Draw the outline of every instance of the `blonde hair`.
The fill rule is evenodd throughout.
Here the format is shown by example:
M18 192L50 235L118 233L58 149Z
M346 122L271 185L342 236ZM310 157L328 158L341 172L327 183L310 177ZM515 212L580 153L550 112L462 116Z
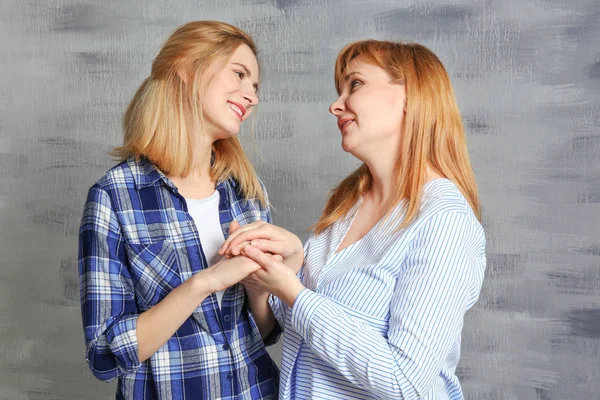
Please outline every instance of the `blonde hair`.
M152 63L151 75L144 80L128 106L123 118L124 140L123 145L113 150L112 154L121 160L145 157L157 166L163 173L178 176L187 176L193 170L193 151L192 138L185 121L184 107L189 106L196 122L204 122L198 88L203 74L211 64L228 60L240 45L247 45L256 56L257 51L255 44L251 37L241 30L229 24L217 21L194 21L186 24L179 28L169 37ZM246 198L257 198L265 205L265 196L254 169L246 155L238 138L234 137L215 141L212 148L214 158L210 171L211 178L220 181L233 177L240 185L241 190ZM183 82L178 73L184 71L187 76L187 84Z
M403 137L401 141L401 155L395 166L395 174L398 189L392 202L390 210L406 198L405 215L398 229L408 226L418 215L422 192L426 178L428 164L455 184L467 200L478 219L481 219L480 206L474 174L470 163L462 121L448 74L438 57L430 50L419 44L371 40L350 43L341 50L335 64L335 88L340 93L346 69L351 60L359 57L360 61L385 69L394 84L405 84L407 101ZM340 183L332 192L320 218L312 229L318 234L347 214L360 198L370 190L374 178L364 163Z

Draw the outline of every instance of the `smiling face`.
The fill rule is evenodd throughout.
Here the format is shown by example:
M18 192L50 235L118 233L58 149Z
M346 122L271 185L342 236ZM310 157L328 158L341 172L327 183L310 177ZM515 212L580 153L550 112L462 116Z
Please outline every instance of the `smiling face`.
M406 101L406 90L405 85L392 83L389 75L382 68L362 62L359 57L352 60L347 66L344 77L340 82L339 92L340 96L330 107L330 112L337 117L337 123L342 135L342 148L359 159L365 161L391 149L398 149L403 130Z
M242 122L250 116L254 107L259 103L257 98L259 66L255 55L247 45L243 44L238 47L230 58L225 64L216 62L209 66L203 76L201 87L202 110L204 118L204 135L212 140L226 139L238 134Z

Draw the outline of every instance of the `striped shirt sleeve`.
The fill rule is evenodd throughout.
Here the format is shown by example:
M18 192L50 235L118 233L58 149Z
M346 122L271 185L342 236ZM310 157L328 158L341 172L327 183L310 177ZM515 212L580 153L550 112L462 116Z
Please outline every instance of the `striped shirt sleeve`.
M90 189L84 209L79 236L79 271L81 306L87 353L86 358L94 375L101 380L111 380L126 372L134 371L139 367L138 346L136 331L138 312L134 296L134 285L125 263L126 258L123 240L118 222L108 194L103 190L95 186Z
M406 257L398 267L399 273L394 293L390 305L390 317L387 338L366 323L347 314L341 305L328 298L306 289L298 297L292 309L291 323L313 352L336 368L342 375L354 384L367 390L379 399L414 399L425 395L431 388L435 378L439 374L444 355L450 351L454 339L460 335L468 298L478 289L472 277L477 265L480 249L473 246L477 232L474 224L467 214L452 212L444 212L434 216L419 229Z

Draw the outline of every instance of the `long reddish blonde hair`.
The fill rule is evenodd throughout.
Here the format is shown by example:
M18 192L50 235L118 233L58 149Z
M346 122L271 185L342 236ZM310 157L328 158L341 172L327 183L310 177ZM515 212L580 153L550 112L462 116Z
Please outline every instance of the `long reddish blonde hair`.
M339 54L335 66L335 84L339 95L347 67L351 60L357 58L361 61L384 69L394 83L406 85L406 102L405 129L401 143L401 155L395 166L396 183L398 188L390 209L398 205L401 201L406 200L406 212L398 229L408 226L418 215L428 165L455 184L467 200L478 219L482 219L476 182L469 158L463 124L448 74L438 57L429 49L419 44L372 40L363 40L346 45ZM332 192L320 218L313 228L315 233L319 234L348 213L356 202L371 189L373 178L367 166L363 164L340 183Z
M256 46L252 38L241 30L229 24L217 21L194 21L186 24L179 28L169 37L152 63L150 76L144 80L128 106L123 118L124 144L111 153L121 160L146 157L164 173L186 177L193 169L193 143L190 130L185 121L184 107L189 107L196 122L202 127L204 119L202 113L201 100L198 95L202 75L212 63L226 62L240 45L246 44L256 56ZM219 181L232 177L237 180L246 198L258 198L264 205L265 197L254 169L246 155L237 136L215 141L213 145L214 160L210 172L211 178ZM177 73L183 70L189 78L186 85Z

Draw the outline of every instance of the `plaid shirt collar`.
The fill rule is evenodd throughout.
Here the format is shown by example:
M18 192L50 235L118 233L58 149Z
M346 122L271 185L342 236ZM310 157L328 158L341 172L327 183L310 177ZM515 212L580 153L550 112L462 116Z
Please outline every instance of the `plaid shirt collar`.
M139 190L154 185L159 181L161 181L168 187L176 193L179 192L177 188L169 178L150 161L145 156L141 156L139 159L133 158L129 158L127 162L132 173L136 189ZM227 182L234 188L237 186L237 182L233 179L230 178L225 181L218 181L216 187L218 189Z

